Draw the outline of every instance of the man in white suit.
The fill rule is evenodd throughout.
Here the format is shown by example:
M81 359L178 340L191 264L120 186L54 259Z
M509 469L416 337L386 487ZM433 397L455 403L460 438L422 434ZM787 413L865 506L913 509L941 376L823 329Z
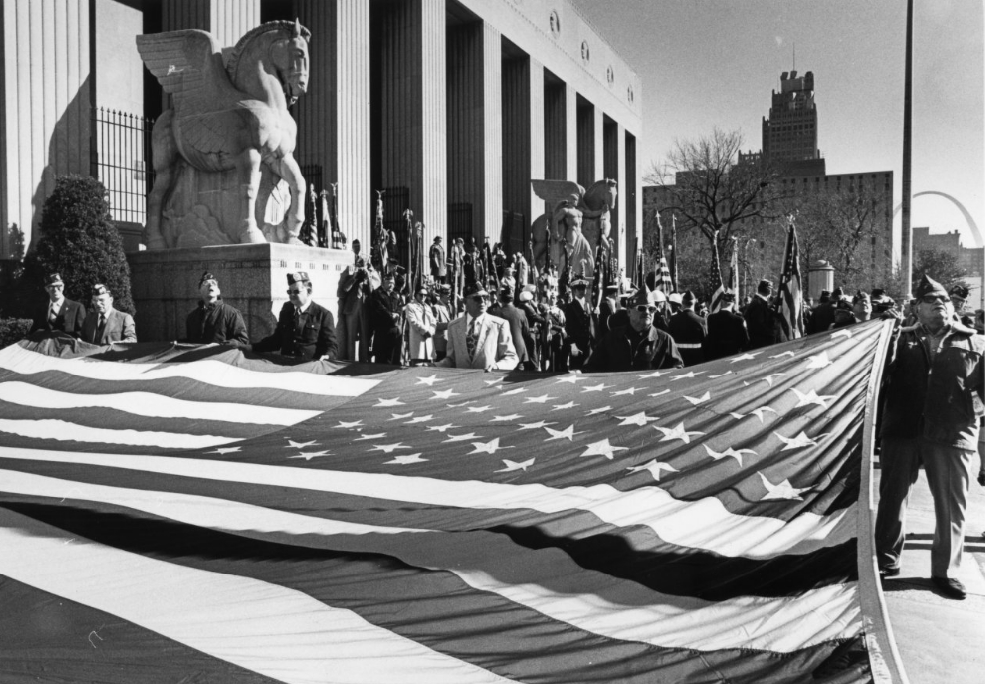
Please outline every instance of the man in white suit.
M431 307L426 301L428 291L426 287L420 286L415 293L413 300L404 306L404 316L408 329L409 357L412 366L431 364L434 354L434 342L433 337L436 331L436 323L434 314Z
M447 331L447 356L436 365L445 367L508 371L514 369L519 361L513 344L508 322L485 313L491 296L481 285L474 284L467 287L464 294L466 313L450 322Z

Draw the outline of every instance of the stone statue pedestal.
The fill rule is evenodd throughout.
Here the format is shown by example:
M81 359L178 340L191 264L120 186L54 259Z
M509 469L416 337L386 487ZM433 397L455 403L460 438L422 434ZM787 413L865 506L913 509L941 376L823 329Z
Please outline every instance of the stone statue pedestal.
M331 311L337 322L338 305L337 290L341 275L354 260L352 252L277 243L261 243L133 252L127 254L130 265L133 297L137 311L135 318L139 341L173 341L185 338L185 319L199 302L198 283L203 271L211 272L218 280L224 301L242 313L252 342L272 333L276 325L276 317L284 303L288 301L286 276L288 272L307 271L313 286L312 299Z

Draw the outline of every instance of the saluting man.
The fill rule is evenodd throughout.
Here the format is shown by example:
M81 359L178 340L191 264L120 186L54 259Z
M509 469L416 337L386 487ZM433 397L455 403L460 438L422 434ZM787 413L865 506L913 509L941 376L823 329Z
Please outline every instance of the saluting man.
M285 303L280 312L276 329L271 335L253 345L253 352L278 352L285 356L300 358L307 361L330 360L336 359L338 354L334 320L332 313L311 299L312 285L306 271L287 274L289 302Z

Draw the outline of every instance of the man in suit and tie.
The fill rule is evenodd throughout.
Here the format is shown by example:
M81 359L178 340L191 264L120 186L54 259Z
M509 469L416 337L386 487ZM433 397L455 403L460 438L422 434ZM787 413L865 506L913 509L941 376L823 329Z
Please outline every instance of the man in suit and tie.
M67 299L64 295L65 285L59 273L51 273L45 279L45 288L49 297L47 305L36 313L30 333L40 330L50 332L59 331L64 332L76 338L81 336L84 322L86 317L86 309L81 303Z
M508 322L511 336L518 360L518 365L525 367L529 359L529 354L526 347L526 341L530 336L529 324L525 313L516 308L513 303L514 297L514 292L512 288L503 286L499 294L500 301L498 306L490 309L489 314Z
M289 302L284 304L279 314L277 326L274 333L253 345L253 352L278 352L285 356L295 357L306 361L333 360L337 358L338 350L335 333L334 319L330 311L311 300L312 285L306 271L287 274Z
M509 371L516 367L518 359L512 340L508 321L489 315L487 311L490 295L481 285L473 284L467 287L464 294L466 313L452 321L449 325L447 333L448 340L446 357L436 365L446 367Z
M113 306L114 301L111 290L103 284L97 284L93 286L91 299L92 309L85 318L82 329L82 340L97 345L105 345L117 342L137 342L134 319L130 314L116 310Z

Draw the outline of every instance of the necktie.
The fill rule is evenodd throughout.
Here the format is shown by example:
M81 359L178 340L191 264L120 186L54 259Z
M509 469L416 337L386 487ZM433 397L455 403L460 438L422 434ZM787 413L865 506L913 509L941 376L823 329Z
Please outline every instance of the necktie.
M476 319L473 318L469 326L466 338L467 349L470 363L473 361L477 345L476 324Z
M53 303L49 308L49 312L48 321L53 324L54 324L57 318L56 307Z
M95 338L91 341L95 344L99 344L103 336L106 319L104 314L100 314L98 320L98 324L93 336Z

